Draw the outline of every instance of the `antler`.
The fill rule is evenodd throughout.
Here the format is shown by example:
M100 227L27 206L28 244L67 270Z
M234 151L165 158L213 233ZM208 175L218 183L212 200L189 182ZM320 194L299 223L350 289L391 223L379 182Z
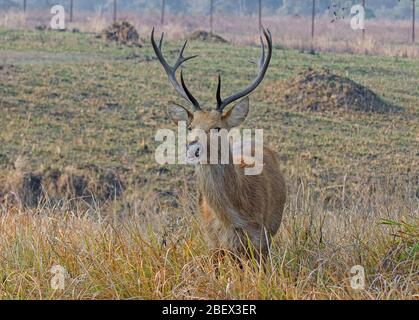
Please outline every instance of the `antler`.
M267 42L268 52L265 60L265 49L263 40L261 35L260 37L262 53L259 62L259 71L257 76L251 84L241 91L223 100L221 98L221 77L219 74L218 79L217 93L216 96L217 102L216 111L222 112L225 107L229 104L247 95L257 88L263 79L268 68L271 59L272 53L272 37L270 32L267 28L266 30L262 28L265 37Z
M186 40L180 51L176 63L172 66L169 65L163 56L162 51L162 45L164 33L162 33L158 46L156 43L154 37L154 27L151 34L151 40L155 53L166 72L168 76L169 80L178 93L190 103L195 111L197 110L201 110L200 106L197 100L193 96L187 88L183 78L182 69L180 74L181 82L181 86L176 78L176 72L179 67L186 61L191 59L197 57L197 55L186 57L182 55L187 44Z

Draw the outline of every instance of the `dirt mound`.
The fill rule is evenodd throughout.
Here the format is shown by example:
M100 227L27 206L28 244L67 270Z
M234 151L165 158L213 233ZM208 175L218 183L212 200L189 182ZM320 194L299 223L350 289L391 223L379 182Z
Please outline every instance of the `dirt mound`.
M275 102L279 102L285 106L293 108L302 111L343 111L374 112L380 113L387 112L393 112L399 109L385 101L369 89L347 78L330 73L328 69L318 70L308 69L293 78L275 83L275 85L270 87L268 96L274 97Z
M61 170L50 168L43 171L44 179L44 184L43 182L44 191L49 197L70 199L80 198L88 202L94 199L96 201L104 201L119 197L123 191L123 183L116 171L109 169L103 169L95 166L88 168L77 168L69 166Z
M223 43L227 43L228 41L220 36L212 33L212 34L208 32L201 30L196 30L198 31L194 31L188 38L190 40L196 40L210 42Z
M127 21L117 21L102 31L101 34L102 38L107 41L117 42L117 43L126 45L135 46L142 46L143 44L135 27Z
M118 173L112 169L104 169L96 167L82 168L66 167L62 169L48 168L42 169L35 171L28 170L27 166L21 166L17 160L13 171L12 169L6 179L5 190L0 190L3 195L3 199L6 195L10 201L18 203L25 207L37 207L42 201L47 199L52 202L63 199L72 200L81 200L88 203L95 202L102 202L118 198L124 192L124 186Z
M19 203L26 207L33 207L37 206L41 198L42 194L42 177L39 173L31 172L14 172L8 177L7 186L8 190L14 199Z

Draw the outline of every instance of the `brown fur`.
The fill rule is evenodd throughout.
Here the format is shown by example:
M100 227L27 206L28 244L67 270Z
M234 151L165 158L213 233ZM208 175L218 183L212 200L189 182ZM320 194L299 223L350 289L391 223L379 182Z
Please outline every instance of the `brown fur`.
M271 238L277 231L280 225L286 198L286 189L284 179L280 171L279 163L274 152L265 147L263 156L264 160L264 166L260 175L244 175L244 164L197 164L196 172L199 196L199 209L205 231L211 248L216 249L222 248L237 252L247 252L249 241L255 249L263 253L267 251ZM169 113L175 122L183 120L187 122L190 129L200 129L208 132L215 127L230 129L242 122L247 115L248 109L248 98L245 98L234 107L224 114L217 111L197 111L192 113L179 106L173 106ZM191 132L188 136L188 142L193 141L194 137Z

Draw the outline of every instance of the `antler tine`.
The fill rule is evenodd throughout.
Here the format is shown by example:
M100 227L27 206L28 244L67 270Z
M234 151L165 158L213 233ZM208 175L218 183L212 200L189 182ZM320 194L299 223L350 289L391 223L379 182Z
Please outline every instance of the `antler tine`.
M177 69L180 65L186 61L196 57L199 55L193 55L188 57L184 57L183 54L183 53L185 49L187 44L187 40L186 40L183 45L179 52L178 58L174 66L173 65L173 69Z
M267 43L268 51L265 58L265 47L264 42L262 36L260 36L261 44L261 55L258 66L259 69L257 77L253 81L253 82L241 91L223 100L222 100L220 95L221 87L221 80L220 75L218 80L217 95L217 102L216 111L222 112L225 107L229 104L247 95L257 88L262 81L265 75L269 65L271 59L272 53L272 37L269 29L262 28L263 34L265 38Z
M193 96L188 89L184 81L183 74L182 70L181 69L180 75L181 83L184 90L188 98L192 103L192 104L196 106L197 104L199 107L199 103L198 102Z
M161 52L162 48L162 44L164 36L164 32L162 32L159 42L159 49ZM154 34L154 27L152 31Z
M221 76L219 73L218 78L218 82L216 98L217 100L217 111L220 105L221 107L222 102L221 95Z
M262 36L260 36L261 48L262 52L261 56L259 60L259 64L258 65L259 69L262 68L265 58L265 48Z
M179 94L190 103L195 111L201 109L199 103L193 96L189 91L183 81L182 86L179 83L176 78L176 72L179 67L186 61L191 59L197 57L197 55L191 56L184 58L183 53L187 44L186 40L179 52L178 58L173 66L170 66L165 59L162 53L162 46L164 34L163 32L158 45L156 43L154 37L154 27L151 33L151 42L156 55L163 67L168 76L168 78L172 85Z

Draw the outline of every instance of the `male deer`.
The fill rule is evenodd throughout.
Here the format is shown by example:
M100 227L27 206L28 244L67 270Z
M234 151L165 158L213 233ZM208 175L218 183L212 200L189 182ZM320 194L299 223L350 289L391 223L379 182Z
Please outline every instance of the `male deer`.
M227 164L196 164L196 170L199 198L199 209L203 224L210 246L214 249L227 249L237 253L247 253L248 244L261 253L266 253L269 246L271 237L276 233L280 225L286 197L286 191L284 179L280 171L279 163L274 152L264 146L263 151L263 171L258 175L245 175L243 165L231 163ZM272 38L270 32L263 29L268 49L265 58L265 43L260 36L262 54L259 61L259 72L253 82L241 91L224 99L221 98L221 79L219 75L216 97L217 104L215 110L207 111L202 109L185 84L181 70L180 75L181 85L177 80L176 71L184 62L197 56L184 57L183 53L187 43L186 41L181 49L177 60L173 66L169 65L163 56L162 51L163 33L158 44L154 40L154 28L151 34L151 43L159 60L167 74L169 80L178 93L191 105L192 111L178 105L170 105L168 109L169 116L176 124L180 121L185 121L190 131L187 136L187 148L193 148L196 144L196 138L193 133L195 129L203 130L209 135L212 130L229 129L239 126L245 119L249 110L249 100L247 95L257 88L263 79L268 68L272 54ZM225 107L240 98L244 98L228 111L224 113Z

